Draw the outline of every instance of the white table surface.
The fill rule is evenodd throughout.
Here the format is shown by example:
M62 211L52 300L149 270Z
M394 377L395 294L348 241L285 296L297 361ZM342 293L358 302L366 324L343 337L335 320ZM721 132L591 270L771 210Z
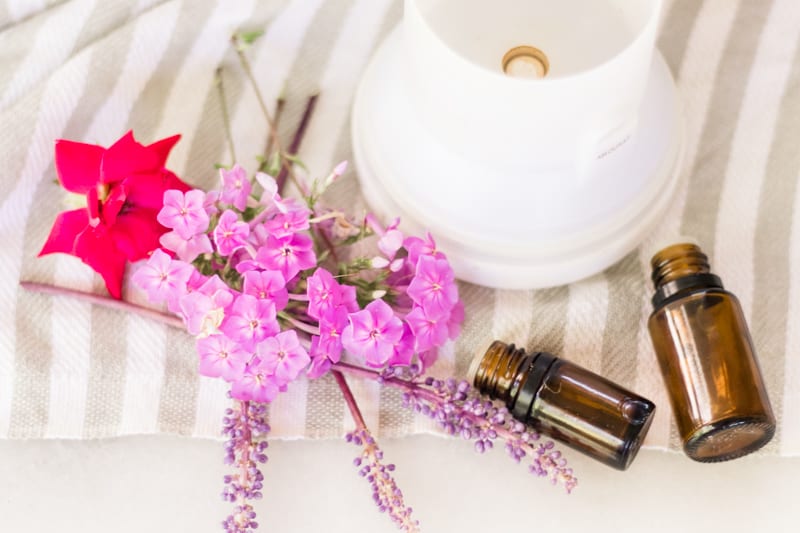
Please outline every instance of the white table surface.
M397 463L396 478L427 532L529 531L656 532L793 532L799 529L800 514L795 487L800 479L800 458L748 457L728 463L709 465L695 463L681 455L644 449L629 471L620 473L573 453L567 454L580 477L580 485L570 497L511 462L500 449L479 457L466 442L429 436L382 440L387 459ZM221 442L164 436L146 436L94 441L0 441L0 532L219 532L219 522L227 515L228 505L220 500L221 478L227 472L221 461ZM257 504L261 532L396 532L394 526L372 506L368 484L358 476L351 462L358 449L339 440L274 442L270 445L263 500Z

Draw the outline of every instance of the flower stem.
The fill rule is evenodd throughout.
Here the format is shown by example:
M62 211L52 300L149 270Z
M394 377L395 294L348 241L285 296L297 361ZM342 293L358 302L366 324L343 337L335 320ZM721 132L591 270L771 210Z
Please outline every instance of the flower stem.
M230 119L227 104L224 87L223 76L223 71L222 67L218 67L215 76L222 115L225 132L231 159L231 165L235 164L237 160L232 136Z
M240 479L243 485L245 484L249 485L248 469L250 461L250 451L252 443L252 437L251 428L247 417L249 409L249 401L234 400L238 404L238 408L240 420L241 441L243 444L241 447L241 455L239 464L240 474ZM243 505L246 499L243 493L238 496L238 504Z
M411 393L424 400L437 404L443 403L442 398L433 391L421 385L415 381L391 377L385 377L378 371L340 361L331 366L331 373L345 373L363 378L375 380L381 379L382 383L404 390ZM504 428L499 427L495 430L499 436L509 439L514 437L512 433ZM474 422L480 421L480 417L467 412L464 414Z
M366 430L367 428L364 419L350 388L341 372L333 369L331 372L339 387L346 404L356 425L359 430Z
M319 95L315 94L308 98L304 111L297 129L289 146L289 154L293 155L297 154L311 118ZM276 179L279 194L283 190L291 163L283 166L281 171Z
M345 216L344 213L337 211L332 211L316 217L308 219L310 224L315 224L327 220L337 218L342 218Z
M285 157L287 153L283 148L279 135L275 121L270 113L255 77L251 66L243 47L239 45L238 37L234 34L231 38L241 66L253 88L260 109L267 122L270 132L270 138L281 157L281 164L283 168L301 192L305 193L307 188L299 181L294 172L292 162Z
M184 323L179 317L161 312L122 300L118 300L105 296L41 283L25 281L21 281L20 284L25 290L59 296L66 296L73 297L79 300L112 309L131 313L160 322L175 328L184 329Z
M295 319L287 314L283 312L279 312L278 317L286 321L293 326L303 331L312 335L319 335L320 333L319 328L311 325L305 322L300 321Z
M279 127L281 118L286 105L286 101L284 97L280 96L276 102L276 107L274 119L275 128L278 129ZM273 149L274 145L274 138L271 134L268 139L267 144L265 150L265 156L269 157Z

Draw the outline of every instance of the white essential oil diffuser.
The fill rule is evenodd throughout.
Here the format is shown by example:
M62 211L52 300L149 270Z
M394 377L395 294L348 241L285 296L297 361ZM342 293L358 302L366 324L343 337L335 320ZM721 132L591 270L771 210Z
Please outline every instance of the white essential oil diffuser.
M681 125L675 87L666 64L654 47L662 0L405 0L404 20L377 50L364 74L354 104L352 125L355 159L364 195L374 211L385 217L401 216L408 232L431 231L462 280L500 288L539 288L567 283L603 270L636 247L661 216L675 188L682 145Z

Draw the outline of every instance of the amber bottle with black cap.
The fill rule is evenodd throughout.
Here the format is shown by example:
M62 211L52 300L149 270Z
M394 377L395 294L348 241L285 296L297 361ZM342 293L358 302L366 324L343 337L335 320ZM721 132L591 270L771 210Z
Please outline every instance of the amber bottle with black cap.
M505 403L514 418L616 469L625 470L635 457L650 425L655 408L653 403L584 368L544 352L529 352L499 341L494 341L485 353L477 355L470 368L469 379L480 392Z
M654 310L649 319L648 327L673 409L685 452L692 459L703 462L715 462L737 458L756 450L769 442L775 431L775 420L756 358L754 349L739 301L733 294L725 290L719 277L711 273L707 256L695 244L683 243L666 247L654 255L651 261L653 282L656 290L652 300Z

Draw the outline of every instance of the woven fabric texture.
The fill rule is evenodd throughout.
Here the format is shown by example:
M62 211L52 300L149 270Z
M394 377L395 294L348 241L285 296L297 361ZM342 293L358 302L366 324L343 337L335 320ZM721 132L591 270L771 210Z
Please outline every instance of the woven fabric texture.
M65 2L0 0L0 343L0 438L93 438L146 433L173 433L216 438L227 402L224 383L198 377L192 338L160 324L66 298L29 293L18 286L24 279L103 293L103 283L76 258L52 256L36 259L56 214L64 208L53 165L53 140L63 138L108 145L131 128L145 144L176 133L184 134L167 166L196 186L211 187L217 180L214 164L227 158L222 112L215 84L215 69L222 67L236 149L242 164L252 171L267 140L267 126L228 40L235 29L265 30L248 53L267 102L287 97L279 129L290 137L311 94L321 94L299 154L313 175L324 175L336 162L351 158L349 110L359 77L373 50L402 17L401 0L167 0L70 0ZM679 191L662 223L641 247L601 274L568 286L536 291L507 291L460 284L468 315L461 338L442 352L436 374L465 376L471 356L495 337L560 354L654 400L659 408L646 445L677 449L679 445L669 405L645 327L650 310L649 253L655 244L689 236L698 240L711 257L713 268L742 301L779 423L776 439L760 453L800 454L800 256L800 149L800 4L792 0L675 0L666 2L658 45L675 77L683 107L686 148ZM297 381L271 405L270 415L275 437L308 438L341 436L352 425L333 379ZM433 426L402 408L396 391L353 379L367 423L383 436L433 431ZM353 169L331 190L330 203L365 209ZM139 303L143 296L128 288L124 296Z

